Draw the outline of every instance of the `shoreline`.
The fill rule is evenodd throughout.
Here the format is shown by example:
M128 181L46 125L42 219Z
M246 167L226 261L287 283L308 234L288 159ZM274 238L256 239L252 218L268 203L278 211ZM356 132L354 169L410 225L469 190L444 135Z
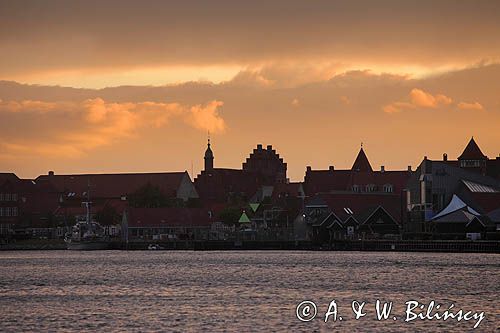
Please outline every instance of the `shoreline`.
M153 251L185 250L190 251L241 251L250 250L315 251L338 251L347 252L354 251L377 252L425 252L448 253L500 253L500 241L495 241L433 240L428 241L412 240L344 240L334 241L330 244L319 245L308 241L232 241L178 241L174 242L144 241L136 241L127 243L120 241L110 241L109 250L148 250L149 244L158 244L161 248ZM43 241L30 241L0 244L0 251L33 251L56 250L66 250L66 244L59 240L45 240Z

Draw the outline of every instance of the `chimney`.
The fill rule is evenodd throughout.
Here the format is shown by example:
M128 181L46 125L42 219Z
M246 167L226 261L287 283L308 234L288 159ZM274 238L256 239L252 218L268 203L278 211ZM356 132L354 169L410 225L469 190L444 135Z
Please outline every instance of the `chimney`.
M258 144L257 147L258 150L262 150L262 144Z
M272 150L272 145L267 145L267 150L270 151Z
M410 164L407 169L410 173L412 171L412 167Z
M447 161L448 160L447 155L447 153L444 153L443 156L443 161Z
M54 176L54 171L49 171L48 174L48 176Z
M332 165L330 166L329 167L329 171L334 171L334 166Z
M307 166L306 170L308 171L306 172L312 171L312 170L311 166Z
M380 172L381 170L381 172L385 172L385 166L382 165L381 168Z

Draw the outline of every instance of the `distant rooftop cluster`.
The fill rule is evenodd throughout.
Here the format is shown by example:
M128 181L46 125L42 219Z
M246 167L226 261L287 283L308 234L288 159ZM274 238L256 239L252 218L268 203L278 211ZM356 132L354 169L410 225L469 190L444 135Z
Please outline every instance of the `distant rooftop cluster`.
M192 238L220 236L230 228L241 227L254 231L281 228L291 229L294 239L313 240L320 243L334 239L361 238L430 238L434 237L458 239L465 238L491 238L498 234L500 222L500 157L490 159L484 154L472 137L461 155L455 160L448 159L447 153L439 160L430 160L426 156L416 169L388 170L383 166L374 171L363 146L359 151L350 169L336 169L333 165L323 171L306 167L304 181L291 183L287 177L287 164L272 145L257 145L238 169L216 167L214 149L209 139L204 155L204 168L193 181L187 172L91 174L75 174L59 175L52 171L33 179L21 179L12 173L0 173L0 234L4 237L13 237L50 233L50 237L60 236L65 228L84 214L83 200L91 197L93 214L104 224L114 225L115 229L126 228L131 230L130 235L139 238L163 237Z

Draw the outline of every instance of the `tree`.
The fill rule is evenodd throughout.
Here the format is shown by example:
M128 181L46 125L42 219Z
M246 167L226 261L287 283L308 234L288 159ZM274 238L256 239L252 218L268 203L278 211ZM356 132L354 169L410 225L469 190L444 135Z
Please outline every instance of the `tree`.
M242 212L240 208L234 207L226 207L220 212L219 217L224 224L228 225L232 225L237 224L238 220L240 217Z
M149 183L141 187L134 192L128 196L129 205L133 207L146 208L151 208L166 207L171 205L168 199L161 190L158 186L155 186Z
M121 215L117 213L115 208L109 205L105 205L101 210L97 212L95 216L97 221L98 222L102 225L108 225L119 224Z

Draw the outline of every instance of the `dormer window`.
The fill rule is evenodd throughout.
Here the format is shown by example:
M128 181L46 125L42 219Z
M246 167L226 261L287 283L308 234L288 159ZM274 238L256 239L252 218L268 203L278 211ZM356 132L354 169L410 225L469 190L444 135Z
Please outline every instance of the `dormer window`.
M460 162L460 166L463 167L481 167L481 161L479 160L461 160Z
M368 192L372 192L376 191L376 187L375 184L367 184L365 187L365 191Z

